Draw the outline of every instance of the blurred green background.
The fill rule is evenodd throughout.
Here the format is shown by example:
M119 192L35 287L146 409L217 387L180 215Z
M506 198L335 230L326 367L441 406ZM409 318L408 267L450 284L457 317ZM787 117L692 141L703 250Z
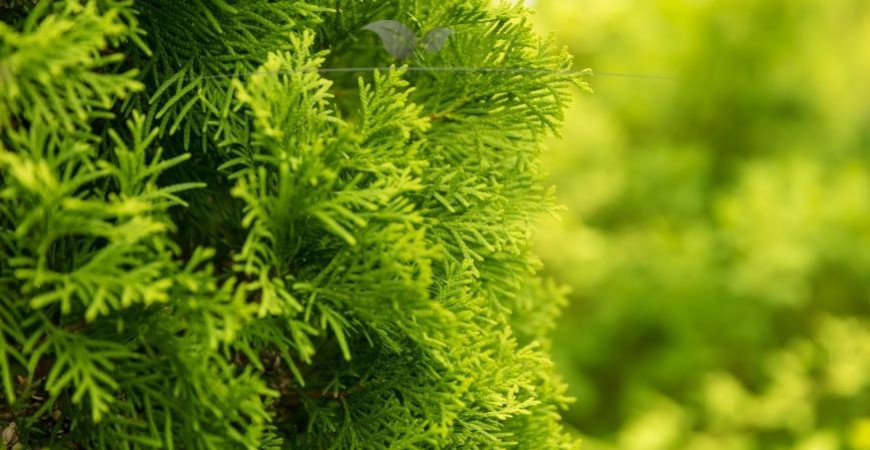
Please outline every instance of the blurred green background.
M537 245L552 278L571 287L570 302L556 332L554 347L558 366L577 401L564 417L585 440L585 450L779 450L870 450L870 68L870 0L536 0L532 5L538 26L569 46L579 68L668 78L592 77L593 96L578 91L562 137L551 144L545 164L567 210L562 221L542 224Z

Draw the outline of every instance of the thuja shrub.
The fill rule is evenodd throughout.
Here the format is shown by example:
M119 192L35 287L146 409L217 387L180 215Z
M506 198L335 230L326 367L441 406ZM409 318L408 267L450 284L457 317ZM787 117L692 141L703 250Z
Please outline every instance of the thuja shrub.
M559 410L568 400L550 362L546 335L563 299L559 289L535 275L539 265L528 247L535 216L552 211L552 192L544 188L537 162L542 140L558 127L571 86L583 83L566 71L571 63L566 51L533 34L519 5L493 6L489 0L388 1L210 0L0 0L0 448L222 449L239 448L571 448L578 445L560 426ZM384 20L406 23L415 42L391 42Z

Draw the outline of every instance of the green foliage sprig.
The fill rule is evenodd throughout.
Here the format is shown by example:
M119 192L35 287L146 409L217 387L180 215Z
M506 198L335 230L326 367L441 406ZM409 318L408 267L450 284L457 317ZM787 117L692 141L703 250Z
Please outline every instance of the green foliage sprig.
M0 408L3 446L95 448L568 448L577 445L560 427L558 409L569 401L548 360L546 334L562 300L559 290L542 285L527 241L536 215L551 210L552 192L543 188L537 161L543 137L557 128L574 77L563 72L571 62L566 52L533 35L519 6L491 7L488 1L414 2L316 2L249 0L197 0L185 2L150 0L3 2L0 30ZM394 16L432 29L436 23L457 31L441 52L414 56L429 65L545 68L533 73L409 72L397 67L356 78L325 79L318 69L348 62L390 63L375 41L361 52L363 23Z

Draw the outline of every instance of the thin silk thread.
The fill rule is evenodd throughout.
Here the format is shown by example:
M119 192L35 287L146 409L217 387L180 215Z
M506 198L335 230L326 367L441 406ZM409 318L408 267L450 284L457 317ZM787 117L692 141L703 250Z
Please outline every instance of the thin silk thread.
M517 73L540 74L573 75L585 76L591 78L599 77L640 79L665 81L674 79L668 76L653 74L643 74L612 72L596 72L588 70L552 70L548 69L497 67L490 68L460 67L439 67L411 66L400 68L385 66L371 66L369 67L346 67L290 70L278 71L258 71L229 74L217 74L186 78L187 79L208 79L242 77L249 77L259 75L270 75L304 73L308 72L325 73L344 73L384 71L399 69L411 72L456 72L479 73Z

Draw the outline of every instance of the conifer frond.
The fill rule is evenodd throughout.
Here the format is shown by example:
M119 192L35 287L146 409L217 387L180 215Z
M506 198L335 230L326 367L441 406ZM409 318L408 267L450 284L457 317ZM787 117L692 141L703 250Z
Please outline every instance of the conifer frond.
M93 0L85 3L70 0L58 2L41 2L19 28L0 21L0 91L0 127L14 128L24 121L41 123L45 129L60 129L71 131L88 123L95 113L108 111L115 102L130 92L140 90L143 86L134 79L136 70L118 72L104 69L117 65L124 55L111 51L109 44L128 34L128 28L121 19L121 10L112 7L101 10Z
M56 0L22 7L0 23L0 259L0 421L15 421L18 439L32 447L78 445L88 448L571 448L577 443L562 431L557 412L568 400L549 362L546 333L561 301L556 288L540 282L528 239L537 215L552 210L552 193L543 188L537 160L543 138L556 129L574 77L561 71L571 63L567 54L531 32L520 7L492 8L489 1L302 2L294 0ZM406 70L361 35L365 23L398 19L421 36L438 27L456 31L437 52L414 52L407 62L441 67L532 68L530 73ZM331 80L318 70L349 61L389 68L350 78L337 72Z

